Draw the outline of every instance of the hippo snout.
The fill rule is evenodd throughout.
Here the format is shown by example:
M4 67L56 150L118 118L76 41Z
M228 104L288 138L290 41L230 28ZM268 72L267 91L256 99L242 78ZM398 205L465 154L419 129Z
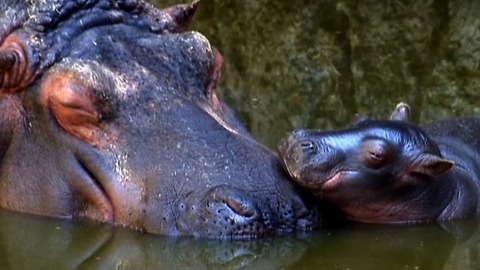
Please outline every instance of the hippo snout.
M318 150L317 144L312 140L307 130L300 129L293 132L286 138L279 143L278 148L279 153L281 157L284 168L288 171L290 175L297 179L298 176L298 167L304 164L306 159L317 154Z
M253 192L249 192L229 185L222 185L213 188L208 191L200 201L191 201L183 208L187 210L188 214L177 219L177 225L179 230L191 231L193 235L211 238L233 238L237 239L261 237L293 232L297 230L302 231L309 230L317 226L318 220L316 213L317 209L313 209L307 205L300 197L294 194L281 194L286 196L283 200L267 201Z
M344 148L356 142L348 138L344 138L331 133L323 132L320 137L318 131L300 129L293 132L279 144L278 151L280 159L284 168L289 174L292 180L297 183L312 190L316 190L339 172L344 169L342 166L352 153L347 153Z
M267 211L261 211L257 203L259 200L246 192L235 187L224 185L211 188L200 201L191 202L190 211L183 221L183 218L180 223L186 225L185 229L193 231L193 235L204 236L211 238L253 238L273 234L267 227L266 216L269 216ZM193 224L194 227L189 227Z
M281 153L292 152L300 152L296 154L314 154L318 151L315 141L312 140L312 137L307 130L300 129L293 132L285 139L280 142L279 146L279 150Z

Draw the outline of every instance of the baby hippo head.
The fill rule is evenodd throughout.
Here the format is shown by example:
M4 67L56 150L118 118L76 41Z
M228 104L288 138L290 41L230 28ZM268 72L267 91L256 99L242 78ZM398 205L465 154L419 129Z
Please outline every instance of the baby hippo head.
M389 120L373 120L366 118L360 118L351 127L337 131L299 130L295 131L279 144L278 151L284 166L293 180L318 197L339 207L349 219L372 223L392 223L417 220L417 213L405 210L412 204L421 203L424 191L429 189L437 176L447 171L453 166L453 162L442 158L438 147L421 128L408 122L409 106L400 102Z

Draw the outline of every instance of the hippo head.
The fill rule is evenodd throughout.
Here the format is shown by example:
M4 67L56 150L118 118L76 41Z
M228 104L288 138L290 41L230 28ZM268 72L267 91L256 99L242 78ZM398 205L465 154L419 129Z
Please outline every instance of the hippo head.
M279 152L285 168L294 180L311 192L337 206L352 220L371 223L387 223L414 222L423 215L429 215L425 208L415 212L419 205L424 205L429 201L436 205L438 201L427 198L432 189L436 189L434 178L449 170L454 162L442 158L438 147L421 128L408 122L409 109L406 104L400 102L389 120L372 120L366 117L361 117L349 129L327 132L312 130L297 130L279 144Z
M140 0L20 1L7 0L0 3L0 108L0 204L3 208L40 215L58 217L82 216L104 222L110 222L153 233L172 235L191 235L205 237L254 237L288 232L309 230L319 224L317 208L308 204L298 191L286 178L276 156L253 140L233 113L215 94L222 72L222 57L200 33L185 31L198 4L181 5L160 10Z

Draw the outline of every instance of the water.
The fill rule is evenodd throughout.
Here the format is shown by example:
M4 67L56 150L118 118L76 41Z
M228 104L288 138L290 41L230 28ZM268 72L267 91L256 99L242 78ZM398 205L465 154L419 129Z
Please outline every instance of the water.
M70 222L26 215L0 210L0 263L2 270L13 269L258 269L344 269L478 269L480 265L480 223L474 220L441 225L436 224L417 226L383 226L359 225L327 230L300 236L285 236L268 239L245 241L225 241L187 238L177 238L144 234L127 229L85 221Z
M233 107L257 139L271 148L288 132L300 127L327 129L344 127L356 113L365 113L377 117L387 116L400 100L412 105L413 121L420 122L454 116L479 114L480 76L478 64L480 57L480 21L476 15L480 10L480 1L426 1L370 1L302 0L296 2L267 0L203 0L192 28L204 33L225 58L225 78L218 92ZM219 241L146 235L126 229L84 221L61 221L0 211L0 269L283 269L480 269L479 221L473 220L440 225L404 226L375 226L359 225L321 231L299 236L287 236L255 241ZM161 1L164 6L178 1Z

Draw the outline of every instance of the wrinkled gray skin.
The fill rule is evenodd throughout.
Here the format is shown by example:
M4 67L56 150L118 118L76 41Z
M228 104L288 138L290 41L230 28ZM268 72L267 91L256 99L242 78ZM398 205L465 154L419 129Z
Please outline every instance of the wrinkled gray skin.
M366 118L359 118L353 126L346 129L334 131L298 130L293 133L279 145L279 152L285 167L295 181L314 194L340 208L346 217L354 221L370 223L412 223L465 218L480 215L480 119L472 117L431 122L421 127L408 123L409 109L406 104L400 103L389 120L373 120Z
M197 4L179 6L161 10L138 0L28 1L8 1L0 3L0 158L0 206L12 210L53 217L85 217L126 226L151 233L223 238L254 237L299 231L308 231L318 226L320 220L317 207L308 204L299 192L287 179L276 157L271 152L255 142L227 106L218 99L215 91L221 76L222 58L200 33L184 31L193 14Z

